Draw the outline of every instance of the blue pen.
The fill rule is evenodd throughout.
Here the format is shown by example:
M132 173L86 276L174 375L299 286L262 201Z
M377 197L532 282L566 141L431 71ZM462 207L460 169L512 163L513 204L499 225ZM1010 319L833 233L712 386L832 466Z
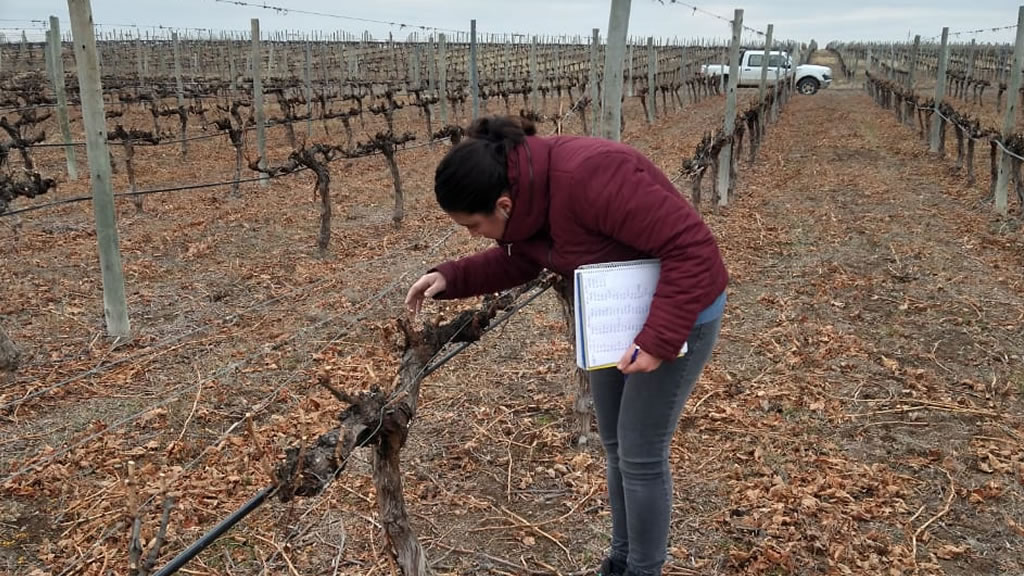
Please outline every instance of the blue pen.
M635 362L641 349L638 346L634 345L634 350L631 357L629 364L631 364ZM629 375L624 375L624 384L628 379Z

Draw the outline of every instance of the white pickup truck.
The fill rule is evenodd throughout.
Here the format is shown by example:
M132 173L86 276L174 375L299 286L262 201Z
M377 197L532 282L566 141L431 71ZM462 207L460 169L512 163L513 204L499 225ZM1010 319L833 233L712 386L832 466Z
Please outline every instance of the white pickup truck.
M832 81L832 71L828 66L810 65L800 65L793 68L792 60L788 53L780 51L773 51L769 53L767 81L769 85L774 84L777 78L789 78L795 76L797 90L802 94L814 94L820 89L828 87ZM762 65L765 55L764 50L746 50L741 53L740 59L738 87L758 87L760 83ZM701 71L705 76L724 76L724 82L728 83L729 66L717 65L703 65Z

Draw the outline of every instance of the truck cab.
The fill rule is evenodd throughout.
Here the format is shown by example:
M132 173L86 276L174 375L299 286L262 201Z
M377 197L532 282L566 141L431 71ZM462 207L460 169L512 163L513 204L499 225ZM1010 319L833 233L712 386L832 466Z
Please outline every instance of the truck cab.
M759 85L763 63L766 56L763 51L744 51L741 56L740 63L740 85ZM792 66L791 58L785 52L773 51L767 55L768 60L767 71L767 82L770 86L779 80L789 77Z

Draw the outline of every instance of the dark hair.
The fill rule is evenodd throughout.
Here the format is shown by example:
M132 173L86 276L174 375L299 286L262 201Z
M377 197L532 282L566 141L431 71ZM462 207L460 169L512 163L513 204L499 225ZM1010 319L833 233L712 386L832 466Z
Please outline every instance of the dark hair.
M509 116L501 117L495 116L481 118L472 123L467 132L467 138L452 148L440 162L435 172L435 194L439 205L445 212L461 212L471 214L490 213L495 210L497 200L509 187L508 168L508 154L517 146L524 143L527 136L537 134L532 122L524 118Z

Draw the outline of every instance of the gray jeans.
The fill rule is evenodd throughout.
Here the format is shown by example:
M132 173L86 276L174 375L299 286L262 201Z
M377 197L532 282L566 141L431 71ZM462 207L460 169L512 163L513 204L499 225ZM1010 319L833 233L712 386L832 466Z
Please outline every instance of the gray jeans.
M600 436L607 455L607 480L612 517L611 558L628 565L632 573L638 576L660 575L665 560L672 505L672 480L668 460L670 444L684 405L712 352L721 326L721 318L694 327L688 338L688 351L682 358L663 363L655 372L629 375L628 380L615 368L595 371L589 374Z

